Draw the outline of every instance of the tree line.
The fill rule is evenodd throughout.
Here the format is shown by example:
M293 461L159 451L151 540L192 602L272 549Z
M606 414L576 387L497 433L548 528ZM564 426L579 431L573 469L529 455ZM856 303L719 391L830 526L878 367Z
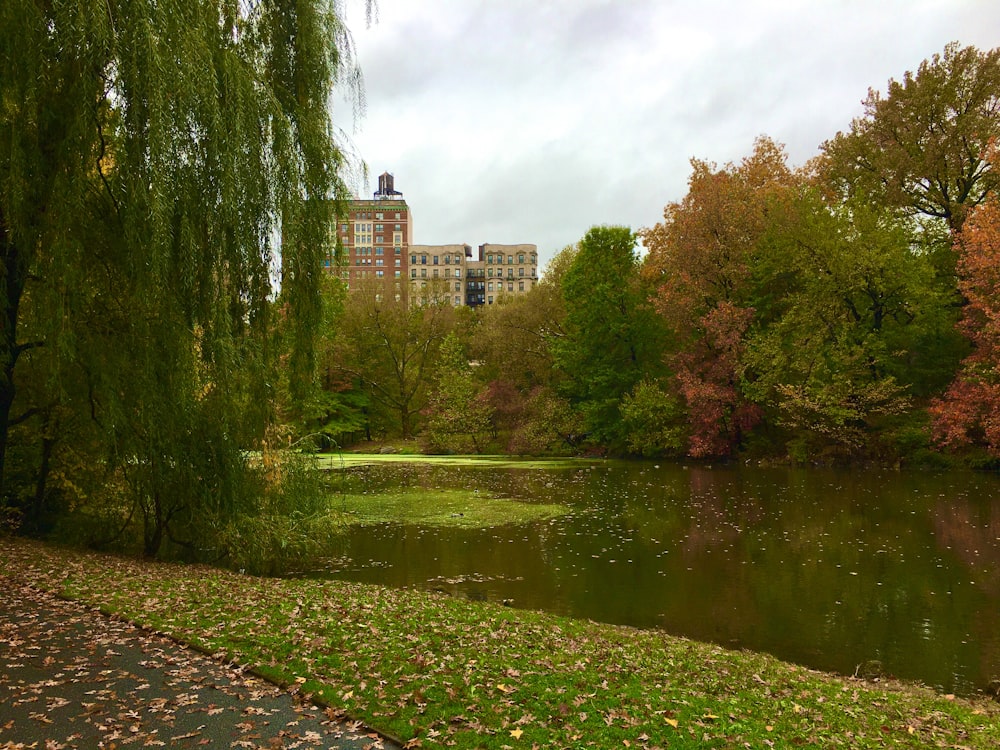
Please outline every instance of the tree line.
M343 300L325 352L325 405L318 404L309 427L339 443L381 436L417 437L431 451L590 452L606 454L810 462L872 461L943 464L959 459L985 465L1000 459L1000 274L996 140L1000 132L1000 53L952 44L882 92L870 90L861 116L822 146L818 158L793 168L782 146L762 136L743 160L721 166L694 158L686 196L665 206L662 221L645 229L599 226L554 257L536 290L474 312L437 305L411 306L381 288L356 289Z

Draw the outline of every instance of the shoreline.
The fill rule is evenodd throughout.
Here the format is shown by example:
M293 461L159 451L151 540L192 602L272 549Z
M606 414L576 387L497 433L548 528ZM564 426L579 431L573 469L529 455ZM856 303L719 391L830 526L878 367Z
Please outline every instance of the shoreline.
M657 632L591 622L425 593L334 581L259 578L210 567L144 561L61 548L0 536L0 574L78 601L251 669L277 683L291 686L410 746L502 747L713 747L813 744L861 747L960 745L986 748L1000 745L1000 705L985 698L966 699L940 695L925 687L894 681L872 682L822 673L754 652L729 650Z

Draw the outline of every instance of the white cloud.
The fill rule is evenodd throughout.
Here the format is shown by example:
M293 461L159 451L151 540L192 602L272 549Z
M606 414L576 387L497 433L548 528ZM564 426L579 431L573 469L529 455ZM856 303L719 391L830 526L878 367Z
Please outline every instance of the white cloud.
M414 240L419 243L534 242L544 259L579 239L591 225L613 223L639 228L659 221L664 204L684 197L691 156L724 164L750 153L754 138L764 133L787 145L793 165L814 156L822 142L850 125L869 86L882 89L890 77L898 78L952 41L991 49L1000 25L1000 3L975 0L812 0L682 2L678 0L380 0L377 24L365 29L362 2L346 6L366 84L367 114L354 128L341 122L373 176L358 193L371 193L375 175L390 170L415 215Z

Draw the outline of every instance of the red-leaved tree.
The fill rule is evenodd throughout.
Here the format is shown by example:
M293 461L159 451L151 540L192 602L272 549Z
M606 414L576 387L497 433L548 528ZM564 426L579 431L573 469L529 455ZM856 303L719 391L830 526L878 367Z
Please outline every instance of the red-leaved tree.
M688 193L682 201L665 206L664 221L641 233L648 253L643 273L656 290L652 301L673 338L673 348L667 353L667 363L674 373L674 388L686 407L689 434L688 454L695 457L730 455L746 432L759 419L759 408L741 395L739 369L747 334L755 313L751 303L751 273L758 242L768 227L767 206L774 193L795 182L781 145L762 137L755 144L754 153L738 164L719 169L713 164L693 159Z
M1000 458L1000 200L995 198L973 210L957 240L959 287L967 301L960 327L973 344L974 350L963 362L959 373L942 398L935 401L931 408L935 435L940 444L953 449L974 446L985 448L991 455Z

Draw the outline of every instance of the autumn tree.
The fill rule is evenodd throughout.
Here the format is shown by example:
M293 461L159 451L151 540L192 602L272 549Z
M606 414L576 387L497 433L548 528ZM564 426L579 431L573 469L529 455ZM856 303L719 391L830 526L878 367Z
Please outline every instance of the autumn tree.
M688 451L693 456L729 455L760 416L756 405L745 398L740 388L740 369L746 336L754 319L752 272L759 242L768 225L767 208L774 195L796 182L781 146L766 138L759 138L752 154L738 165L730 164L721 169L708 162L693 159L688 193L682 201L666 205L663 222L641 232L648 254L642 272L655 290L652 301L672 337L666 356L669 369L674 373L673 392L682 400L687 414L689 442Z
M998 186L998 177L985 157L988 144L1000 135L1000 49L984 51L951 43L940 53L921 63L916 72L906 72L901 80L889 80L885 94L871 88L864 102L864 114L853 121L850 129L823 144L825 179L844 195L856 195L914 216L930 217L944 221L952 232L960 232L969 210L983 202Z
M80 409L95 429L93 460L142 524L145 553L155 554L167 538L194 548L213 545L209 531L254 508L260 489L247 450L260 447L274 414L270 411L273 355L269 345L274 275L281 265L283 301L293 323L291 363L305 377L311 377L311 333L319 321L318 282L337 199L347 195L329 104L337 81L357 81L348 34L335 7L324 1L168 0L153 4L11 1L0 4L0 272L0 494L16 502L23 489L9 485L5 457L17 430L44 416L48 404ZM21 370L34 357L33 377L43 378L28 390Z
M963 362L959 373L942 398L936 401L932 407L935 435L942 445L952 449L975 447L984 449L995 458L1000 459L1000 201L994 197L971 213L957 241L959 286L968 303L964 308L960 328L972 343L973 351Z

